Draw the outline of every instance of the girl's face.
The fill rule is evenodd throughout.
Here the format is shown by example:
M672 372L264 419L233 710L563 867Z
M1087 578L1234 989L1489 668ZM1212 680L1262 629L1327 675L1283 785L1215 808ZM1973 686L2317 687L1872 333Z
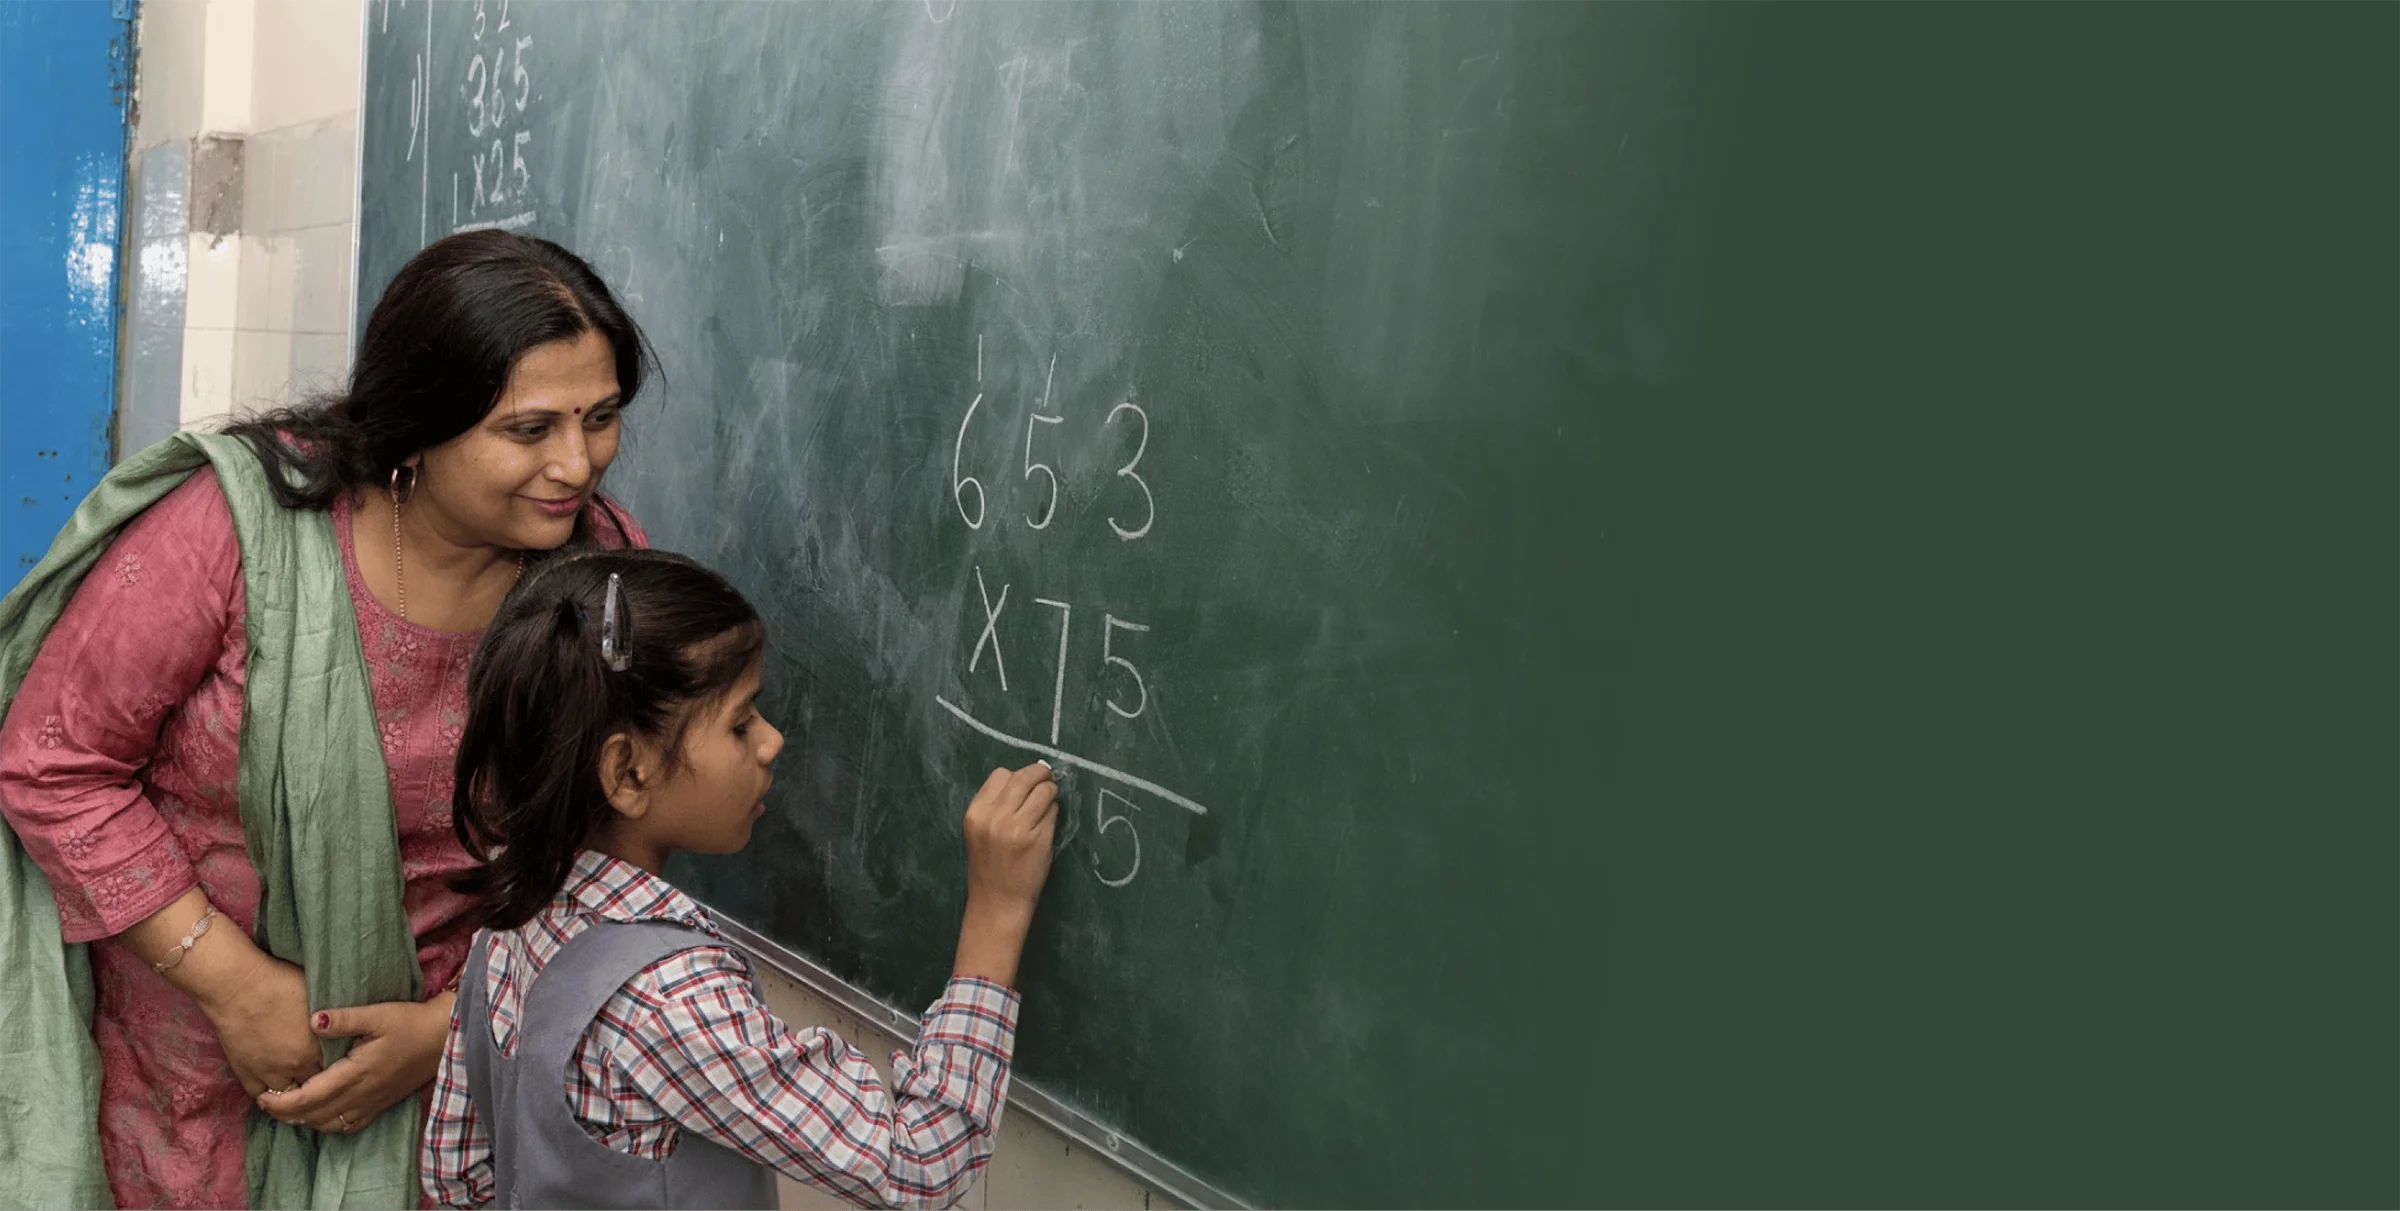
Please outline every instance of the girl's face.
M536 346L518 359L497 404L474 428L409 460L418 478L408 509L454 545L524 550L555 550L571 537L576 520L616 455L620 435L619 390L613 349L601 334L587 330L575 339Z
M765 798L773 782L771 766L783 746L783 735L756 710L762 677L761 662L754 662L719 704L702 708L685 726L679 765L657 788L648 814L651 838L657 850L723 854L735 853L748 843L754 822L763 814Z

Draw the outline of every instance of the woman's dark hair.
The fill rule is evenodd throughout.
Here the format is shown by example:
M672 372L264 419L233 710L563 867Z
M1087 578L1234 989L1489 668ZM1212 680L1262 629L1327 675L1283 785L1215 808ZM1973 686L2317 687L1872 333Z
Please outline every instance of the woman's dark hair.
M497 404L516 361L537 346L597 331L612 348L622 404L633 402L655 357L638 327L586 261L549 240L486 228L452 235L425 247L405 264L384 291L368 319L346 390L231 424L224 431L247 440L265 465L270 483L284 507L326 508L345 491L386 480L408 457L470 431Z
M453 889L480 899L483 926L512 930L532 919L564 886L577 853L613 814L600 783L599 764L605 739L620 731L650 737L666 748L669 773L678 768L684 727L692 717L720 702L764 651L764 627L754 608L720 575L679 554L640 549L566 556L537 567L508 599L482 639L469 670L467 719L456 762L452 825L463 846L480 864L452 878ZM621 581L617 638L626 667L613 671L601 648L610 575Z

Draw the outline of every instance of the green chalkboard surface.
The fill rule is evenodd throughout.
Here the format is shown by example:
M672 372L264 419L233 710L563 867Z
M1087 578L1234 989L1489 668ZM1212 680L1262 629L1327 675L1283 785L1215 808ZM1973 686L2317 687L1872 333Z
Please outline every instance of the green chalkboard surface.
M922 1005L945 977L963 894L957 815L984 770L1044 755L1073 770L1056 867L1026 959L1019 1075L1235 1198L1264 1204L2383 1203L2394 1199L2393 648L2393 10L1563 4L373 3L368 11L360 306L427 240L488 223L554 237L592 260L648 328L666 372L610 482L660 541L724 568L770 620L769 711L793 738L752 848L673 871L704 899L894 1005Z
M567 241L618 284L664 354L667 385L614 482L657 538L727 569L766 611L777 653L770 704L795 736L772 817L740 862L691 865L699 894L900 1003L922 1002L945 974L963 890L956 818L980 771L1047 751L1079 762L1055 877L1027 963L1024 1073L1240 1196L1302 1203L1397 1199L1513 1147L1525 1050L1544 1046L1555 917L1534 910L1585 867L1560 841L1557 813L1592 798L1580 701L1602 682L1589 644L1630 589L1588 569L1695 361L1692 315L1709 186L1692 147L1715 137L1673 13L1629 10L946 4L873 6L440 7L376 16L369 179L420 185L369 194L369 238L389 258L460 225L498 219ZM437 66L419 159L399 120L419 55ZM1484 1119L1393 1146L1468 1107Z

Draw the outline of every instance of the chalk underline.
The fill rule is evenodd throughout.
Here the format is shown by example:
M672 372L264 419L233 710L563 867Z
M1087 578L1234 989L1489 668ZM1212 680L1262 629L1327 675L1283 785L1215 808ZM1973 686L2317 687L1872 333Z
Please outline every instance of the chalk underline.
M452 234L485 229L495 229L507 231L516 231L532 225L537 217L537 212L530 210L501 218L468 222L454 227Z
M1053 746L1008 734L977 719L964 710L937 695L935 701L971 728L1002 743L1037 754L1057 763L1087 770L1098 776L1139 789L1200 815L1207 815L1207 809L1199 803L1149 781Z

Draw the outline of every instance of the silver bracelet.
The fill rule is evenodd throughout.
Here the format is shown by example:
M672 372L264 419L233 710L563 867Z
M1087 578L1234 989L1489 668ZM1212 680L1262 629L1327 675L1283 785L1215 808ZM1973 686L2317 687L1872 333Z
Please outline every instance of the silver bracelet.
M153 964L154 970L162 975L181 961L195 944L197 940L207 932L212 919L218 915L217 909L212 905L204 912L178 944L160 961Z

